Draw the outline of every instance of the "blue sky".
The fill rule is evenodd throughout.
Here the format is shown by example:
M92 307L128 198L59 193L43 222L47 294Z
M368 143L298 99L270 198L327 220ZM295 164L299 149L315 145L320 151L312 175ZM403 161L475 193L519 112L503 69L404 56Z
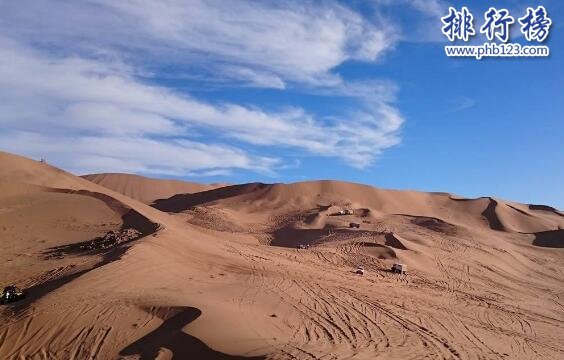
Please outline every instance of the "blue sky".
M462 1L384 0L337 2L199 1L26 1L0 1L0 149L36 158L45 157L52 163L75 173L126 172L204 182L289 182L316 179L339 179L389 188L450 192L470 197L490 195L528 203L542 203L564 208L564 134L563 5L561 1ZM552 23L549 38L543 43L552 49L549 58L485 58L480 60L445 57L441 18L449 8L467 6L474 16L476 29L482 24L484 12L491 6L507 8L515 18L525 15L527 7L545 6ZM516 24L511 29L512 41L527 44ZM484 34L475 35L472 44L486 42Z

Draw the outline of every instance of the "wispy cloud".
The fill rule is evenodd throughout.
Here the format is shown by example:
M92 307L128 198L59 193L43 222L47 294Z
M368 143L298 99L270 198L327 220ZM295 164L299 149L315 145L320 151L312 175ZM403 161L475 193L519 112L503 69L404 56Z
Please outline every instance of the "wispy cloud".
M372 0L376 12L381 12L385 9L387 10L392 9L401 10L401 14L404 18L408 14L409 21L404 21L403 24L399 21L395 21L395 26L402 29L398 31L400 40L410 42L442 42L446 39L440 30L441 26L440 17L444 16L448 13L448 9L451 5L449 1L443 0Z
M238 149L219 144L206 144L176 139L165 141L143 138L110 136L74 136L18 131L10 131L0 134L0 142L5 150L23 153L34 158L44 158L73 172L81 174L103 171L174 175L175 176L197 175L206 176L212 174L216 175L229 173L229 169L244 169L271 175L272 169L280 160L274 158L251 156Z
M181 64L203 64L207 66L250 67L254 73L269 73L282 79L298 81L322 81L332 69L347 60L373 61L392 47L396 39L394 28L385 23L377 24L367 21L359 14L335 2L317 3L290 1L284 3L209 0L205 1L193 0L189 1L171 0L157 2L140 0L115 1L109 0L95 0L84 2L49 2L24 0L3 5L3 20L0 24L1 31L24 41L32 39L35 45L57 47L69 53L105 53L110 49L126 56L133 62L142 51L144 57L159 62L166 61ZM233 72L237 79L241 72Z
M449 5L446 1L440 0L406 0L406 3L421 12L437 19L445 15L445 13L448 9Z
M460 96L454 100L454 105L452 109L452 112L456 112L465 110L474 107L476 104L476 100L473 99L466 96Z
M384 25L371 23L355 12L334 2L315 7L309 3L291 2L280 5L234 1L145 2L133 0L118 2L98 0L79 4L72 2L22 2L6 4L0 23L0 74L0 124L10 131L4 133L1 143L6 150L59 159L61 164L77 171L126 171L177 175L199 173L225 173L231 169L270 172L283 166L284 158L260 155L263 149L296 149L312 155L339 158L356 167L364 167L372 163L381 151L398 143L403 118L394 104L396 87L387 81L347 82L332 70L347 60L375 61L395 43L394 33ZM218 73L239 85L265 87L284 90L290 82L297 90L333 97L350 97L358 106L328 119L291 104L268 110L255 106L206 101L164 86L143 81L156 66L175 64L185 71L193 67L215 68ZM212 132L214 140L204 139L200 134Z
M225 78L226 77L233 81L239 81L242 83L236 85L245 85L253 87L280 89L284 89L286 85L284 81L278 75L267 72L259 71L247 67L237 66L223 66L220 71L220 75Z

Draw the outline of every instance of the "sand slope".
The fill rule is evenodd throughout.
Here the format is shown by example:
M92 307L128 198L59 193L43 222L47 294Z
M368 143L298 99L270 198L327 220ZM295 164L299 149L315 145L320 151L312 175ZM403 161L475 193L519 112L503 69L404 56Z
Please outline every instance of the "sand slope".
M1 307L0 358L77 359L93 358L270 359L499 359L562 358L564 354L564 252L562 237L564 218L561 212L548 206L519 204L494 198L462 199L447 194L388 190L330 180L292 184L253 184L235 185L193 193L174 193L170 198L157 200L152 208L142 203L161 191L156 184L146 188L127 177L120 186L109 189L41 163L0 152L0 229L3 241L0 262L1 277L29 288L30 297L22 302ZM143 231L141 238L106 249L84 251L75 245L111 230L118 230L128 225ZM388 270L395 260L409 265L408 274L396 275ZM364 265L365 276L353 273L357 265ZM49 249L61 249L54 258L45 256ZM309 249L296 249L298 244L311 244ZM349 228L351 222L360 224L360 228Z
M332 181L317 181L289 184L261 184L257 183L228 186L192 194L179 194L166 199L157 200L153 205L157 209L168 212L179 213L188 211L222 209L221 217L225 220L227 210L231 211L231 216L238 216L233 221L241 223L256 218L263 220L272 215L285 218L298 218L301 228L320 229L325 227L338 228L347 228L351 221L365 221L364 229L378 229L373 225L368 225L368 221L376 223L378 219L389 216L419 217L412 222L424 227L435 227L438 232L449 234L459 228L478 228L513 233L533 233L554 230L564 227L564 215L556 209L546 207L540 210L533 205L529 206L492 198L463 199L444 193L426 193L407 191L384 190L364 185ZM342 210L350 210L354 212L354 216L331 216Z
M149 234L155 231L158 225L134 209L128 204L114 197L104 189L75 176L45 164L0 152L0 189L0 229L3 241L0 245L2 260L0 264L0 278L4 284L14 283L29 289L30 298L43 296L42 284L48 285L58 279L91 269L104 260L102 254L96 251L82 252L79 258L70 259L66 256L73 248L103 237L109 232L118 232L128 229L139 231L140 236Z
M93 174L81 176L84 178L95 183L112 190L147 204L149 204L158 199L165 199L177 194L191 193L195 193L223 186L220 184L201 184L175 180L170 180L154 179L137 175L117 173L104 173L102 174Z

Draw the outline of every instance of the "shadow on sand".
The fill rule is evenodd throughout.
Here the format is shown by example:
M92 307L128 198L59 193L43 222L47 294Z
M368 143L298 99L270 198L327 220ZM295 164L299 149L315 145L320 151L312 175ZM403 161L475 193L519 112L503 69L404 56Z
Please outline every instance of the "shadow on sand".
M59 277L37 284L25 289L26 296L23 300L7 305L7 310L16 314L22 314L34 303L46 295L81 276L93 270L120 259L124 255L127 250L126 246L112 249L103 254L103 259L99 262L88 268L63 276Z
M140 232L139 237L116 245L116 246L104 249L85 250L84 246L90 244L92 240L60 246L50 248L44 251L43 255L47 258L53 257L60 258L71 255L101 255L103 259L95 264L82 270L36 284L28 288L24 289L26 295L23 300L9 304L4 308L0 310L0 314L7 310L8 313L21 314L27 310L31 304L64 285L93 270L108 264L121 258L133 242L152 234L158 230L160 225L152 222L144 216L136 211L125 207L116 200L106 195L102 194L85 191L77 191L54 189L53 192L70 193L74 193L82 195L95 197L105 202L113 210L121 214L122 222L121 230L132 228Z
M164 321L162 325L150 333L129 345L120 352L119 356L130 356L139 355L141 360L156 359L161 349L168 349L172 354L172 359L225 360L261 360L265 357L248 357L228 355L214 350L198 339L182 331L182 328L189 324L201 315L201 310L191 307L180 307L174 309L174 315Z
M533 245L541 247L556 248L564 248L564 229L557 229L559 230L554 230L539 232L535 233L535 238L533 242Z
M248 183L250 184L233 185L222 187L215 189L189 194L178 194L166 199L157 199L151 206L161 211L178 213L199 205L215 201L253 193L258 191L259 193L266 191L273 186L271 185L260 183Z

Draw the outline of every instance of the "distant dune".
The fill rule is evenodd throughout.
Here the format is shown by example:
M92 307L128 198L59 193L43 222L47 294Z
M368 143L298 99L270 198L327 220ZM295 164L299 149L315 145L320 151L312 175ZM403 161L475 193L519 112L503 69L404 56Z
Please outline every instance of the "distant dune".
M125 174L97 174L78 177L44 163L0 152L0 277L4 285L14 283L27 291L26 299L0 307L0 358L99 359L322 359L532 359L559 359L564 353L564 213L549 206L521 204L496 198L465 199L450 194L391 190L337 181L315 181L287 184L204 185L172 180L160 180ZM395 274L389 270L396 261L407 265L407 274ZM364 267L364 275L355 274L358 266Z
M154 179L137 175L118 173L105 173L101 174L93 174L81 176L90 181L147 204L151 204L154 200L168 198L176 194L195 193L223 186L223 184L201 184L175 180Z
M410 191L384 190L365 185L335 181L313 181L289 184L261 184L257 183L227 186L191 194L178 194L167 199L156 200L154 207L160 210L170 212L181 212L198 206L219 207L242 213L246 217L263 214L285 214L315 209L325 213L324 207L330 207L335 211L339 209L353 209L356 214L365 213L374 218L390 215L421 216L434 219L438 221L463 227L478 227L507 232L532 233L556 229L563 220L563 214L552 208L538 208L491 198L467 199L456 198L446 193L426 193Z

